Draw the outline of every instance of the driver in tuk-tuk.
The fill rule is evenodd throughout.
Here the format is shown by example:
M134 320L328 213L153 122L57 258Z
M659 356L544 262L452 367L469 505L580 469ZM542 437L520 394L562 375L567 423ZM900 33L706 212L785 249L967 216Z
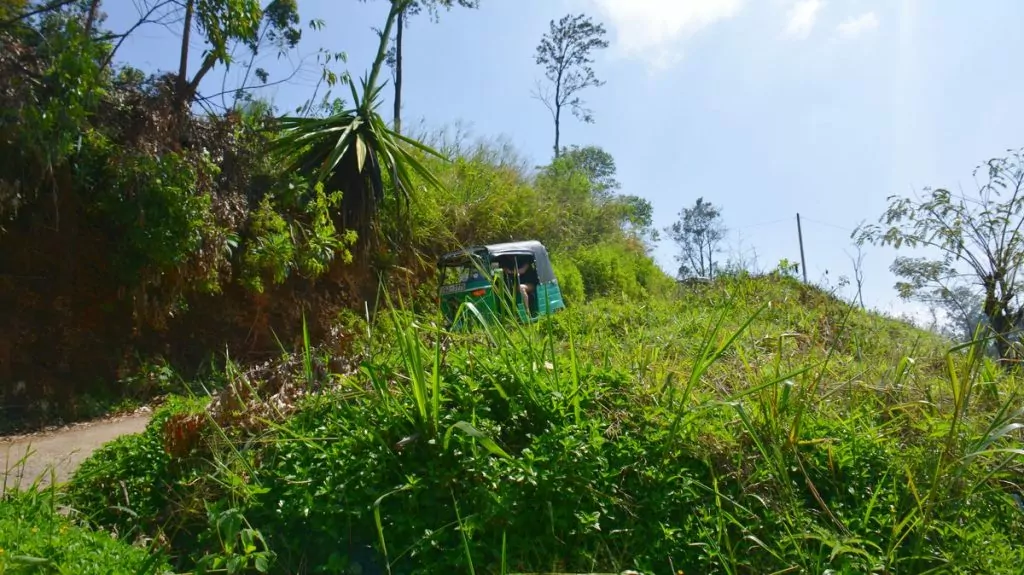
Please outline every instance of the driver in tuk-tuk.
M539 279L535 268L530 265L530 261L526 260L521 263L515 260L505 260L502 265L506 280L510 286L514 284L518 275L518 289L522 297L523 303L527 313L532 315L532 309L531 305Z

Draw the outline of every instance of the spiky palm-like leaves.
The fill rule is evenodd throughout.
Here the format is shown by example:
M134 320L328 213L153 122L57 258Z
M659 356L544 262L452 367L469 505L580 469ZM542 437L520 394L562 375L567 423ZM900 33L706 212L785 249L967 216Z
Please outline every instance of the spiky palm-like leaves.
M394 194L400 205L411 200L414 191L413 174L419 175L426 184L439 187L440 183L414 154L415 149L443 159L440 153L413 139L401 135L392 130L376 111L380 103L381 87L375 83L386 57L388 40L393 23L409 0L392 0L387 22L381 34L380 47L369 76L361 81L361 97L354 83L350 83L354 107L326 118L285 117L278 120L281 133L273 149L284 162L285 169L309 175L314 183L322 183L331 191L343 192L340 227L356 231L365 245L388 192Z

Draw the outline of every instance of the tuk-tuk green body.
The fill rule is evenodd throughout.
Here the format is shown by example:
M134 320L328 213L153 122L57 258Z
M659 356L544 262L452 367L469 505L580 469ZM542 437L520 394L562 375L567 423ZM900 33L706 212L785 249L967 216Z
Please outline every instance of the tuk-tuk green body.
M513 314L522 322L531 322L540 317L554 313L566 307L545 246L537 241L522 241L471 247L446 254L438 261L439 277L438 300L445 318L449 324L464 324L466 318L476 316L467 310L458 313L464 303L471 303L486 321ZM529 299L529 310L525 306L518 286L523 278L516 273L508 274L505 269L516 270L525 264L530 272L535 272L537 282Z

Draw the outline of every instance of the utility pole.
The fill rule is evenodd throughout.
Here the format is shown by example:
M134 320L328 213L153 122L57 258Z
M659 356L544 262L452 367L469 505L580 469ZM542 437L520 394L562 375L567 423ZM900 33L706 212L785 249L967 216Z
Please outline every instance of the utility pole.
M796 215L798 231L798 236L800 249L801 261L801 266L803 273L803 279L805 284L808 283L807 276L807 271L804 252L804 247L802 237L802 231L799 212Z

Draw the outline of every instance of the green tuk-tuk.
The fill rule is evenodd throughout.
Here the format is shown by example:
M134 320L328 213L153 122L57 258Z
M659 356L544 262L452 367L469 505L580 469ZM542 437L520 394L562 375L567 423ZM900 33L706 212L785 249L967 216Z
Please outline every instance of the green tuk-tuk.
M460 308L465 303L471 303L486 320L513 314L521 321L530 322L565 308L561 292L545 247L539 241L522 241L471 247L446 254L438 261L439 277L438 300L445 318L449 324L454 324ZM525 303L520 285L528 286ZM461 316L475 315L464 311Z

